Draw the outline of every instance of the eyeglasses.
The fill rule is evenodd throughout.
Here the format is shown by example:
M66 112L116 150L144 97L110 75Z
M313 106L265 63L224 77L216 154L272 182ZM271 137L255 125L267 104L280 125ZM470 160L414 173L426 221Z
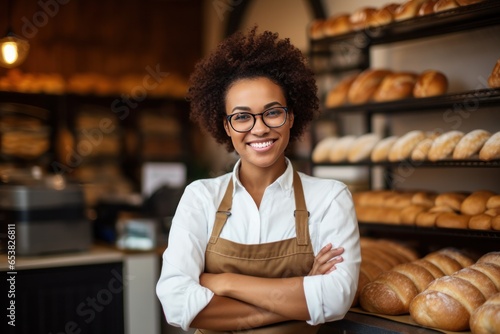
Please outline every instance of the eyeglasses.
M229 115L226 118L228 122L235 131L240 133L245 132L252 130L256 122L256 116L261 116L263 122L267 127L272 128L277 128L283 126L287 118L288 108L283 106L275 106L270 108L263 111L262 113L254 114L246 112L237 113Z

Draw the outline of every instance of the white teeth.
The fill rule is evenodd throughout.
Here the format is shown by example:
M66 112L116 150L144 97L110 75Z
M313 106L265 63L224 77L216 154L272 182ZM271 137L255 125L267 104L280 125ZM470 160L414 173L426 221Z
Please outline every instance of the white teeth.
M271 141L267 141L269 142L255 143L251 143L250 146L252 146L252 147L261 149L269 146L274 142Z

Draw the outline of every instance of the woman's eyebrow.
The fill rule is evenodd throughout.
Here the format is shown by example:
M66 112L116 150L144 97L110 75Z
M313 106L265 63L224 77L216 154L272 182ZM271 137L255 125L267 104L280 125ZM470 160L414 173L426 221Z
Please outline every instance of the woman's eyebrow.
M235 110L250 111L252 109L246 106L237 106L232 109L231 113L234 113ZM281 103L277 101L273 101L273 102L268 103L264 105L263 110L267 109L275 105L277 105L281 106Z

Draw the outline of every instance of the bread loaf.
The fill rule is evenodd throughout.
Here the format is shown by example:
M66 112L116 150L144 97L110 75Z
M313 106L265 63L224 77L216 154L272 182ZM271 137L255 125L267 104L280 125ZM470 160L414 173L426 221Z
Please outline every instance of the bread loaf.
M401 4L396 10L394 16L395 21L400 21L410 19L416 17L419 9L421 5L426 1L424 0L410 0Z
M360 294L360 304L363 309L369 312L390 315L398 315L408 313L410 304L414 297L425 289L437 276L441 277L440 272L444 274L457 271L463 268L459 261L465 264L472 263L472 260L468 258L457 250L449 248L441 250L430 254L422 259L395 266L394 268L379 275L376 279L364 286ZM432 263L432 265L421 265L425 261ZM428 268L431 266L439 269L432 269L432 273Z
M408 72L397 72L386 75L374 93L373 100L377 102L381 102L392 101L407 98L413 96L413 89L418 76L414 73Z
M323 36L327 37L331 36L335 36L339 35L344 34L352 30L350 19L350 14L340 13L329 18L324 22L322 28L323 32Z
M356 75L352 75L342 79L335 87L328 92L325 102L325 106L328 108L332 108L340 106L347 102L347 95L350 87L352 83L356 77Z
M313 162L318 163L320 163L329 162L329 158L330 152L334 147L338 139L337 137L326 137L319 141L314 148L312 154L311 158Z
M488 85L492 88L500 88L500 59L498 59L488 79Z
M411 204L405 208L400 211L400 218L401 224L406 225L414 225L416 222L416 218L418 214L427 210L427 207L422 205L415 204Z
M347 158L348 153L352 145L356 139L356 136L352 135L348 135L342 137L337 140L334 146L329 152L329 161L334 163L339 162L345 161Z
M500 231L500 215L492 218L491 223L491 228L496 231Z
M378 162L385 161L388 159L388 155L391 148L398 139L400 137L396 136L390 136L382 139L376 144L371 153L371 160L374 162Z
M459 4L454 0L440 0L435 4L434 8L434 12L436 13L448 10L459 7Z
M431 208L430 207L434 206L435 200L437 196L435 193L427 191L417 191L419 192L415 192L411 200L412 204L420 205Z
M468 215L476 215L482 213L486 210L486 204L490 197L496 195L496 193L485 190L480 191L476 191L472 193L466 198L464 200L461 205L460 209L461 213Z
M491 137L491 133L485 130L479 129L470 132L463 136L457 144L453 152L453 159L467 159L478 153L483 146L486 141Z
M439 0L428 0L422 4L419 9L417 15L419 16L423 16L428 15L434 13L434 6L437 2Z
M469 221L471 217L469 215L459 214L452 212L446 212L448 213L443 213L438 216L436 220L436 226L442 228L468 229Z
M500 333L500 293L496 293L495 295L491 297L482 305L477 308L472 314L469 323L472 334L495 334Z
M437 195L435 201L435 205L438 206L446 206L450 207L453 211L455 211L459 212L461 208L462 203L467 197L467 195L463 193L455 192L445 192Z
M484 303L489 298L498 291L498 287L500 284L500 266L490 263L482 263L478 261L474 264L450 275L439 278L430 283L427 288L413 299L410 305L410 314L414 321L421 325L445 330L456 331L461 331L469 329L469 320L474 311Z
M441 72L434 70L426 70L419 75L415 84L413 92L413 96L417 98L422 98L436 96L441 95L446 93L448 89L448 81L446 75Z
M390 74L391 71L379 69L367 69L359 74L353 82L350 87L348 94L348 101L353 104L360 104L368 102L372 97L374 93L386 75Z
M492 229L492 224L491 224L493 216L483 213L481 214L475 215L471 217L468 223L468 227L469 229L480 230L488 230Z
M369 21L368 22L368 26L373 27L377 27L388 24L394 21L394 18L395 12L400 5L395 3L390 3L376 10L372 15Z
M411 153L411 159L415 161L425 161L427 158L428 153L434 141L434 139L430 138L425 138L417 144Z
M324 26L326 21L322 19L315 19L309 24L309 28L308 30L310 38L314 40L323 38L324 36Z
M484 161L488 161L498 159L500 159L500 131L492 135L484 144L479 153L479 159Z
M489 209L491 209L500 208L500 195L494 195L489 198L486 204L486 208Z
M453 130L442 134L434 140L433 144L429 150L427 157L430 161L436 161L445 159L450 157L457 144L462 138L465 134L462 132L457 130Z
M500 266L500 251L494 251L485 254L478 259L477 262L478 263L487 263L494 264L498 266ZM500 285L497 286L497 287L500 292Z
M351 26L353 30L361 30L368 26L368 24L371 20L371 16L378 10L376 8L367 6L368 7L362 7L356 10L351 14L349 18Z
M418 130L413 130L408 132L397 140L391 148L389 152L388 159L393 162L408 159L408 158L415 147L419 142L426 138L425 132Z
M375 146L381 139L379 135L374 133L368 133L358 137L352 144L347 155L347 160L352 163L358 162L366 159L370 156L371 152Z

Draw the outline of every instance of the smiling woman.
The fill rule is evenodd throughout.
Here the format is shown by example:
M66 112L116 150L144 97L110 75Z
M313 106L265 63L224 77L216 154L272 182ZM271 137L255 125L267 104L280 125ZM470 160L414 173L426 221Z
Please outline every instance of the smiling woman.
M162 273L157 286L157 292L169 324L185 329L198 328L197 333L237 333L251 329L255 333L316 333L322 323L343 318L352 303L357 285L360 260L359 233L351 196L345 185L338 181L317 178L295 171L285 152L290 142L299 139L318 110L318 102L314 78L301 52L286 39L279 39L278 35L267 31L260 34L255 27L247 33L238 32L222 42L213 54L198 63L192 76L188 97L191 105L191 118L197 122L229 151L236 151L239 157L233 172L214 178L195 181L186 187L172 222L167 249L164 253Z

